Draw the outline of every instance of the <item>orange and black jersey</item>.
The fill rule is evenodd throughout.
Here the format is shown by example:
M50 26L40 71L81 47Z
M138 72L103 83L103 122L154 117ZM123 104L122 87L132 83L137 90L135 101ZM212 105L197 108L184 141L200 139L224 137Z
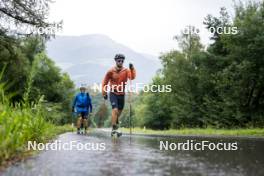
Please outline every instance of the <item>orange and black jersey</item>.
M136 76L136 71L135 69L131 69L125 68L124 67L120 70L119 70L115 67L113 67L107 72L104 79L102 83L102 92L103 96L106 95L106 86L110 83L109 85L111 89L111 92L117 95L124 95L125 93L125 86L128 80L129 79L133 80Z

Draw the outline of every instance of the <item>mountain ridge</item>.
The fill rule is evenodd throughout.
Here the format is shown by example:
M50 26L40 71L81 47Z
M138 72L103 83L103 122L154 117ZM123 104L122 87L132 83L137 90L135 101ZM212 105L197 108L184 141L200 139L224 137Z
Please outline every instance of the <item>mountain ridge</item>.
M118 53L125 54L126 58L124 66L127 66L129 62L133 63L137 71L137 75L136 82L145 83L149 83L156 72L161 66L161 65L157 57L147 54L143 54L135 51L128 47L123 44L117 42L105 35L101 34L89 34L91 35L69 36L56 36L56 38L52 40L47 42L47 51L48 55L63 71L68 73L77 85L83 83L90 85L94 83L100 83L103 78L105 74L114 64L114 55Z

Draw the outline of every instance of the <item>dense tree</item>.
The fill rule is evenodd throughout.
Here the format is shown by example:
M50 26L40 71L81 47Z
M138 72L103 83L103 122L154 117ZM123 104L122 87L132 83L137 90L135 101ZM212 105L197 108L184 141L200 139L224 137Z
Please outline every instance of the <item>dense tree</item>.
M71 100L74 90L74 84L66 73L61 73L60 69L55 64L47 55L45 51L45 43L50 37L54 35L53 31L44 33L39 33L38 29L42 28L61 27L61 23L51 23L46 20L49 12L49 4L53 1L47 0L0 0L0 70L5 67L4 74L1 79L2 82L8 82L10 86L7 92L16 93L11 102L20 102L22 101L27 103L37 102L42 96L44 99L46 109L49 113L48 120L58 124L69 122L69 118Z
M104 121L106 121L109 115L107 107L108 106L104 103L100 105L98 110L97 111L95 115L95 122L99 128L104 126Z
M257 127L264 127L264 121L263 117L264 111L264 38L264 2L257 2L239 3L235 5L235 17L231 20L224 7L220 11L220 17L215 17L208 15L205 19L204 23L207 29L221 29L211 35L212 44L205 51L201 45L198 34L191 32L196 30L193 26L188 26L189 32L182 33L174 38L178 41L180 51L172 51L161 56L163 67L162 71L157 75L152 84L172 84L172 93L143 93L141 100L137 106L136 112L136 116L141 118L139 125L154 128L158 128L162 129L170 127L204 127L211 126L219 128L244 127L252 126ZM225 29L235 27L238 29L238 33L234 34L227 33L222 33Z
M58 23L50 23L46 21L49 10L49 4L52 2L49 0L38 0L34 1L30 0L1 0L0 3L0 68L3 68L4 65L8 65L6 67L5 74L2 79L4 81L12 82L13 86L8 90L12 92L16 91L18 93L16 97L14 97L14 101L20 100L26 88L27 76L32 65L34 57L39 53L43 52L45 48L44 46L45 40L49 38L52 34L47 33L39 35L35 29L40 28L40 27L45 28L53 26Z
M0 32L2 33L6 33L7 35L24 36L28 36L34 34L36 34L36 29L34 32L34 28L47 28L56 25L56 23L51 23L47 21L46 21L49 11L49 6L52 1L50 0L1 0L0 3ZM42 35L48 39L50 34L44 33L40 35Z

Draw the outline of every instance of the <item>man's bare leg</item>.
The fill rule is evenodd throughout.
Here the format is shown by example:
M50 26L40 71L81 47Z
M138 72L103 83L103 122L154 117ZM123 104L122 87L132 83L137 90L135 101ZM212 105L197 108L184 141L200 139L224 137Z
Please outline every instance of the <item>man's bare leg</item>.
M82 117L80 115L79 118L77 120L77 132L79 135L81 126L82 121Z
M117 124L119 124L119 117L121 116L122 110L118 110L117 115L117 122L116 120Z
M116 108L112 109L112 123L113 129L115 125L116 127L118 116L118 110L119 109Z
M85 134L87 134L88 123L88 119L84 118L83 121L83 125L85 130Z

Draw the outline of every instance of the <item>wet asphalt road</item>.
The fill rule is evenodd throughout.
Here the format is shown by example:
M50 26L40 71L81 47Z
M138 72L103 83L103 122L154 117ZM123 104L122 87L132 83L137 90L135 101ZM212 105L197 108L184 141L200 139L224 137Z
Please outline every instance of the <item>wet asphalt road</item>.
M8 168L3 174L6 176L36 176L41 175L46 176L65 176L69 175L75 176L82 175L116 175L120 176L127 175L194 175L200 176L209 175L224 175L241 176L245 175L264 176L264 139L240 138L214 138L186 137L182 136L177 138L161 137L131 136L125 135L117 140L113 140L109 137L109 133L100 131L93 131L88 136L78 135L74 133L66 133L61 135L56 139L62 144L73 142L83 144L89 144L88 149L78 150L76 147L71 150L51 150L43 151L39 154L35 156ZM238 142L238 151L211 151L207 150L201 151L180 151L176 150L172 151L159 150L160 145L160 141L167 141L175 143L180 142L184 142L187 140L193 140L197 141L206 140L212 142Z

